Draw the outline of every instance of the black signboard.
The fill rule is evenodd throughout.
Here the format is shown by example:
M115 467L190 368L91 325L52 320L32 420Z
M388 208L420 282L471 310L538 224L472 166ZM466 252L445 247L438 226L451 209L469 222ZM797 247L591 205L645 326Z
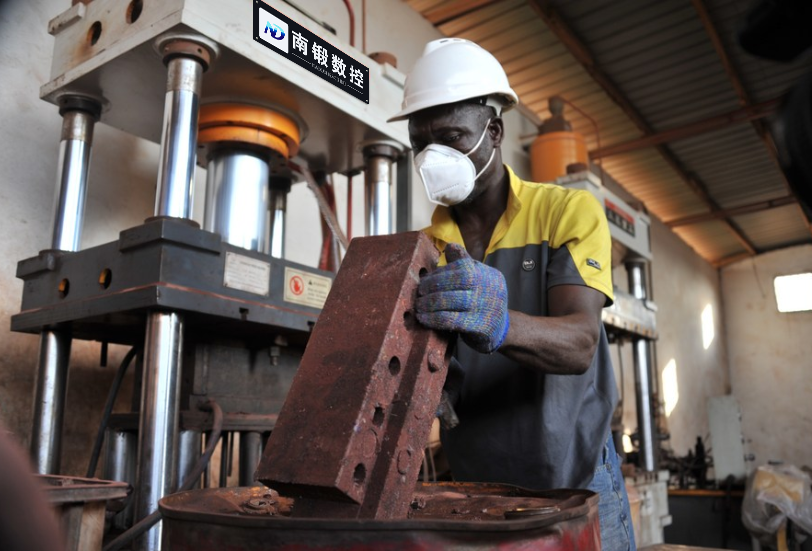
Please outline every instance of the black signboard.
M278 11L259 0L254 1L254 17L255 41L275 51L289 60L364 102L369 103L369 69L328 42Z

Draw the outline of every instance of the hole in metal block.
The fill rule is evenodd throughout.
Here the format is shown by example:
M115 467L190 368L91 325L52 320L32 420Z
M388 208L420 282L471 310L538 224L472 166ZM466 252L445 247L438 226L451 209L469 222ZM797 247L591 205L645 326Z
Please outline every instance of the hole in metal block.
M112 280L112 271L108 268L104 268L101 272L99 276L99 281L98 279L99 284L102 289L107 289L110 287Z
M414 314L410 311L406 311L403 315L404 322L404 326L409 330L413 329L416 324L416 320Z
M389 363L389 369L390 373L394 376L399 374L401 366L399 358L395 356L396 357L392 357Z
M64 299L69 293L70 287L70 283L68 279L62 279L58 285L58 294L61 299Z
M353 475L353 479L354 483L360 485L365 481L366 475L366 468L364 464L358 464L355 468Z
M93 23L88 31L87 38L88 41L91 46L95 45L98 41L101 35L102 31L102 26L101 22L97 21Z
M425 268L420 268L419 272L418 273L419 277L421 278L428 274L428 270Z
M384 409L380 406L376 406L374 412L372 422L373 420L373 424L379 427L382 425L385 418Z
M143 8L143 0L132 0L128 6L126 14L126 19L129 24L131 24L138 20L142 12Z

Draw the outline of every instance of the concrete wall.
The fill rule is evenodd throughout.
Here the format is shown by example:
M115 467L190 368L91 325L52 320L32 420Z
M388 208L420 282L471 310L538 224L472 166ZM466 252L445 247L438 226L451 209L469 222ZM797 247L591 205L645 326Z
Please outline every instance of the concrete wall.
M812 423L812 312L781 313L777 310L773 280L778 276L812 271L812 245L804 245L768 253L728 266L721 270L728 344L730 357L732 394L737 398L742 413L742 427L748 450L755 455L755 465L761 465L773 459L799 465L812 465L812 439L809 434Z
M53 41L46 31L48 21L71 5L67 0L8 0L0 5L0 121L0 222L2 261L0 265L0 410L0 420L27 444L30 428L38 336L9 333L9 317L19 310L22 285L15 277L16 262L48 247L61 121L55 107L38 99L40 86L48 80ZM716 316L717 336L708 352L702 349L698 317L707 302L721 313L717 273L660 224L655 222L653 230L655 261L653 273L654 297L660 309L657 371L673 356L678 365L680 400L670 419L673 445L680 455L685 453L697 434L706 434L705 396L724 393L728 384L721 315ZM82 247L116 240L120 230L137 225L153 213L158 147L101 124L97 126ZM71 362L63 473L83 474L104 399L115 368L126 350L112 348L109 368L98 367L99 343L75 342ZM398 57L400 70L408 72L426 42L441 35L401 0L368 1L367 52L390 51ZM315 266L321 241L318 210L312 196L303 185L295 185L289 198L289 223L297 232L288 232L288 259ZM519 144L519 136L532 132L532 125L514 111L506 115L507 136L504 157L520 176L529 177L527 158ZM330 22L344 41L348 38L348 19L342 3L334 0L303 0L312 16ZM624 347L626 402L625 425L630 429L636 427L630 348ZM420 228L429 223L431 208L418 185L413 197L411 228ZM354 184L352 235L363 235L363 186L359 177ZM346 180L335 178L339 220L346 227ZM194 218L201 221L205 172L198 170ZM356 48L362 48L361 0L353 0L356 14ZM126 408L130 388L125 386L119 408ZM620 269L615 283L625 288L625 276Z

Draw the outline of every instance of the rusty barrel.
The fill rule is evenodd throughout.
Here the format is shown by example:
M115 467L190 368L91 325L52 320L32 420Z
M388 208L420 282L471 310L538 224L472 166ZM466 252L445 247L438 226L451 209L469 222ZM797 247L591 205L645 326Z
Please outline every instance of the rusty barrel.
M166 551L202 551L211 550L252 551L275 549L293 551L439 551L449 549L517 551L531 549L535 551L569 550L590 551L601 550L597 494L584 490L531 491L507 485L495 484L441 482L418 485L406 519L393 520L307 518L290 518L290 512L297 506L294 499L282 497L265 487L217 488L187 491L165 497L160 503L164 523L162 549Z

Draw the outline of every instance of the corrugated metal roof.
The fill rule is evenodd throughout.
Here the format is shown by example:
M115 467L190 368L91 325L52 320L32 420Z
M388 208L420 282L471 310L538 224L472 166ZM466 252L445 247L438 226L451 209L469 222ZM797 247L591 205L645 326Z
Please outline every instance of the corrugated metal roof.
M573 53L573 44L559 38L528 0L475 1L405 0L413 8L435 22L443 15L438 27L445 35L469 38L490 51L501 61L524 106L542 119L549 117L547 102L552 95L561 95L597 122L601 146L625 143L643 136L643 129L660 132L736 110L743 104L696 7L690 2L652 2L648 0L553 0L537 3L549 5L591 56L593 65L585 68ZM668 143L660 150L650 147L606 157L599 162L610 175L646 206L650 213L666 221L788 196L789 191L775 162L752 123L743 123ZM811 240L809 227L797 204L738 216L677 227L673 230L703 257L714 263L753 250L760 251ZM711 20L752 103L774 100L811 67L808 58L790 65L759 60L740 51L735 33L750 4L739 0L702 0ZM590 151L598 148L598 133L593 122L571 109L565 112L575 131L585 134ZM626 108L622 108L594 75L596 70L608 77L643 122L637 124ZM704 187L710 200L691 188Z
M747 228L748 235L759 249L769 250L795 244L805 243L809 241L809 232L804 226L797 223L799 216L797 204L735 217L734 220L743 227Z

